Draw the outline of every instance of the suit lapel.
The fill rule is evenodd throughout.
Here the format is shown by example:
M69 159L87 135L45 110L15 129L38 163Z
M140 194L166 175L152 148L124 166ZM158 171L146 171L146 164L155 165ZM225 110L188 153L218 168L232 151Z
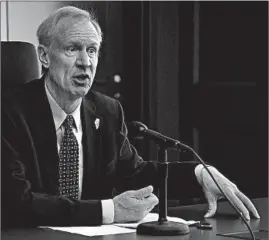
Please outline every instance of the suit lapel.
M57 146L57 141L56 132L51 109L44 88L44 80L40 79L29 89L28 96L29 103L28 116L29 116L28 120L36 150L36 157L40 166L40 170L39 174L42 182L43 187L48 194L57 194L57 188L58 166L59 160ZM91 187L96 185L95 181L97 178L104 160L102 149L102 136L105 132L105 128L102 116L97 113L93 97L90 92L88 99L84 98L81 107L81 118L83 134L83 173L82 198L86 198L95 193L95 190Z
M96 107L93 100L84 98L82 102L81 113L81 117L83 133L83 152L84 156L83 166L84 171L83 176L83 181L82 198L86 198L90 196L94 191L89 185L94 182L98 174L98 170L103 158L103 155L101 150L102 146L103 119L102 117L96 113Z
M58 159L57 140L55 127L52 114L47 97L45 92L44 85L44 80L42 79L35 82L29 92L29 120L30 124L29 125L31 129L33 140L36 149L37 159L39 159L40 169L40 173L44 188L47 192L51 194L55 194L57 185L58 165L59 157Z

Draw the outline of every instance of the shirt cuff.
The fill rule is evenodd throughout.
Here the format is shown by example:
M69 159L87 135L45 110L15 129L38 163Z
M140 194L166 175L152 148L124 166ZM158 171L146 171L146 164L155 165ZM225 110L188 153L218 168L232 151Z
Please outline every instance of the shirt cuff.
M101 201L102 207L102 214L103 224L110 224L114 222L114 204L112 199L107 199L109 200L103 200Z
M197 180L199 183L201 185L203 181L202 171L204 168L205 167L201 164L200 164L196 166L195 169L195 173ZM215 168L209 165L206 165L207 167L213 169L211 168Z

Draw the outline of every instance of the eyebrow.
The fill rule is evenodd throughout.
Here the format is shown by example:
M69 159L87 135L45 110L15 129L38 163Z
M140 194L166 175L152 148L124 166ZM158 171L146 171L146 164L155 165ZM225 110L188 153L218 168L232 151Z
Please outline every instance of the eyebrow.
M100 46L101 45L96 42L92 42L88 43L87 41L86 45L84 42L77 41L74 41L70 40L72 41L66 43L66 45L70 45L70 44L78 46L85 45L88 47L89 46L93 46L99 48Z

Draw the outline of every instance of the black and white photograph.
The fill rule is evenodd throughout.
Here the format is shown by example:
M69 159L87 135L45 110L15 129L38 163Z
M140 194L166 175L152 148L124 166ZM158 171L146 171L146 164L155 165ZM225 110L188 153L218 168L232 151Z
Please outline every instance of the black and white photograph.
M23 1L3 0L1 4L1 232L2 240L148 240L158 239L167 240L264 240L268 238L268 1L40 1Z

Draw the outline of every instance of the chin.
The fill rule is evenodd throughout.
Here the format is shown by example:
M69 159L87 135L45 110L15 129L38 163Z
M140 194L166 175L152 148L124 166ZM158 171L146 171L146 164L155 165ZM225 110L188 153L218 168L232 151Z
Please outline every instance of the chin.
M76 96L81 97L85 97L83 96L87 95L88 91L89 93L90 88L85 88L83 89L78 89L75 93Z

